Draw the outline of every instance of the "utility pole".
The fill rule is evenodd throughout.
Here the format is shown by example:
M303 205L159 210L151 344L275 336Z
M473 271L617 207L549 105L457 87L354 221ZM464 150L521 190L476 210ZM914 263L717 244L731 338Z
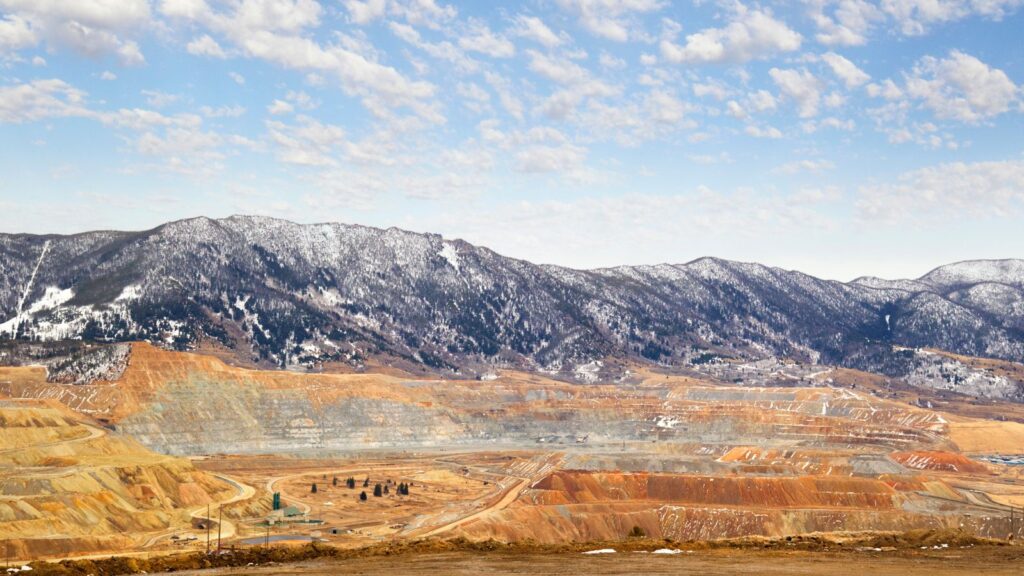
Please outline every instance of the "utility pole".
M221 536L222 532L221 530L223 514L223 507L222 503L219 507L218 532L218 537L217 552L220 553L221 549Z
M1015 518L1014 513L1015 511L1013 506L1010 506L1010 534L1009 536L1011 540L1015 539L1016 532L1015 531Z
M211 536L211 531L210 526L211 520L210 507L209 503L207 507L206 524L207 539L206 544L206 553L208 556L210 552Z
M265 541L265 548L269 548L269 546L270 524L268 520Z

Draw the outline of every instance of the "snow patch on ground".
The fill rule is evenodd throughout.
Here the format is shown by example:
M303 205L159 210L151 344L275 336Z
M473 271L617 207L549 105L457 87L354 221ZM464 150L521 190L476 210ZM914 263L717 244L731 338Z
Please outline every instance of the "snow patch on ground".
M599 361L594 361L577 366L574 372L577 379L582 382L589 383L593 383L598 380L600 371L603 366L603 362Z
M20 325L30 319L33 315L43 311L53 310L58 308L70 300L74 297L74 291L71 289L62 289L51 286L47 287L42 297L38 300L32 303L29 308L0 325L0 334L9 334L14 335Z
M457 272L460 271L460 258L457 249L451 244L445 243L442 248L438 253L438 255L445 259Z
M655 420L655 426L659 428L668 429L672 429L682 421L674 417L666 416L657 416Z
M143 294L143 290L141 285L129 285L124 288L115 301L130 301L139 299Z

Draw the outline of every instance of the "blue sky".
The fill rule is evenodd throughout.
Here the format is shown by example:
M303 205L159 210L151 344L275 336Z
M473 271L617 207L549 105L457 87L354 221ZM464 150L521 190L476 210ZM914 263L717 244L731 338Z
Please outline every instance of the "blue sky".
M500 3L429 0L0 0L0 232L68 233L100 228L142 229L181 217L265 214L305 222L335 221L442 233L534 261L584 267L683 261L706 255L763 262L840 280L866 274L907 278L954 259L1024 257L1024 0L822 0L771 2L672 2L660 0L543 0Z

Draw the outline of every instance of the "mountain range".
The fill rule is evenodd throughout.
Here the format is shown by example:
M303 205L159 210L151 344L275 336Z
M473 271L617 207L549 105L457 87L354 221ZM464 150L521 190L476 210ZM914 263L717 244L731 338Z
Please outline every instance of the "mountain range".
M965 355L1024 362L1024 260L970 261L942 266L915 280L889 280L866 277L843 283L758 264L703 258L688 263L581 270L529 263L462 241L401 230L338 224L303 225L267 217L237 216L221 219L197 218L171 222L143 232L98 231L72 235L0 234L0 338L46 340L149 341L180 350L212 345L254 365L317 370L329 364L363 369L369 363L399 365L467 376L484 376L498 366L570 375L608 367L612 360L687 366L724 359L780 358L885 371L897 370L899 348L934 348Z

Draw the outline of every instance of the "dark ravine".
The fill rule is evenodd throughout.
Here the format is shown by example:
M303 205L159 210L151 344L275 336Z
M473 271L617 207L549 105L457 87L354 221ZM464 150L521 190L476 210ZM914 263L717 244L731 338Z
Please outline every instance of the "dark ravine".
M720 357L747 358L779 357L898 373L901 363L892 346L927 347L1018 362L1024 360L1024 260L974 261L943 266L916 280L857 279L849 284L756 264L704 258L685 264L577 270L507 258L485 248L428 234L341 224L302 225L271 218L237 216L219 220L200 218L177 221L143 232L92 232L69 236L0 235L0 337L33 340L83 339L105 341L149 340L179 350L210 342L234 351L238 358L265 366L318 368L326 362L344 362L358 368L372 358L472 377L499 365L572 374L581 367L613 358L683 366Z

